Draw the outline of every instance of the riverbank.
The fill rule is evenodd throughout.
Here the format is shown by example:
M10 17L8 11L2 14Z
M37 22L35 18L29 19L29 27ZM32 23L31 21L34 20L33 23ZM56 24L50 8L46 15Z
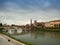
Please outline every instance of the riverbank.
M33 45L33 44L22 41L19 39L17 39L13 37L9 34L5 33L2 33L12 39L17 41L23 44L24 42L24 45Z
M7 36L5 34L0 34L1 37L3 37L3 39L5 39L5 41L7 41L7 43L10 43L10 45L26 45ZM9 39L10 41L8 41ZM9 44L8 45L9 45Z
M43 31L54 32L60 32L60 27L59 29L57 28L33 28L33 30L34 30L38 31L36 30Z

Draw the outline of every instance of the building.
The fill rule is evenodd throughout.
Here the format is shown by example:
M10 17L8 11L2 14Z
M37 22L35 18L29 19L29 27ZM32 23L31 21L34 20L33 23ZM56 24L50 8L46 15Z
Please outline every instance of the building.
M43 22L38 22L35 20L33 24L34 27L41 28L45 25L44 24Z
M3 26L3 31L7 31L10 27L10 25L4 24L3 24L2 28Z
M45 22L45 25L43 26L47 27L51 27L60 28L60 20L55 20L53 21Z
M30 21L30 26L32 26L32 18Z
M36 19L33 24L33 26L37 27L36 26L38 25Z

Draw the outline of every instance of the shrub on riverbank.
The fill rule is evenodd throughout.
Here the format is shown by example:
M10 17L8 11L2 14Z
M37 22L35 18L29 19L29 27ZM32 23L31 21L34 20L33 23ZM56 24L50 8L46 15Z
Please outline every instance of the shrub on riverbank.
M55 28L51 27L53 28L36 28L33 30L39 31L37 30L44 31L55 32L60 32L60 28Z
M4 32L3 31L3 28L0 28L0 33Z

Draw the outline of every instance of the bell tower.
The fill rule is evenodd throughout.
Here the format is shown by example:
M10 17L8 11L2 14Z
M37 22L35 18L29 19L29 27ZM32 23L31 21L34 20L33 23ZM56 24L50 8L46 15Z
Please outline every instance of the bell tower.
M32 26L32 18L30 21L30 26Z

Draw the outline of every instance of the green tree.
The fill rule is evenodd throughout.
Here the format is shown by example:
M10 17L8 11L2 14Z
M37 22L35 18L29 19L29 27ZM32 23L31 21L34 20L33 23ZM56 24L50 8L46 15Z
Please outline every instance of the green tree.
M2 23L0 23L0 26L2 26Z
M1 26L3 26L1 22L0 25L0 32L3 32L3 27Z

